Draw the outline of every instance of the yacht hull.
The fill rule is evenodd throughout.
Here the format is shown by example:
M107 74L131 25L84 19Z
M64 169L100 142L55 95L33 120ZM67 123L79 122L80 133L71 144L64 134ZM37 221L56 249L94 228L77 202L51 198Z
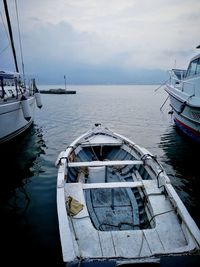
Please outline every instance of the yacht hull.
M0 144L8 141L16 137L22 133L30 127L33 122L34 117L35 99L35 98L36 97L32 96L27 99L29 107L30 107L31 119L29 120L25 120L23 112L21 102L20 100L16 101L1 103L0 108L0 126L1 124L0 133Z
M181 94L182 92L178 89L168 86L167 86L165 90L169 94L170 100L170 104L172 108L173 112L174 120L175 124L181 131L192 139L199 143L200 143L200 105L193 105L188 102Z

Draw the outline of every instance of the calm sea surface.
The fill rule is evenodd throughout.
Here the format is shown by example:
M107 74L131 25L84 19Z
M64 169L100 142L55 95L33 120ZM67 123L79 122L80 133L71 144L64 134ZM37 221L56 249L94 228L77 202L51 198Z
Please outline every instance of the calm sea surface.
M114 131L126 136L136 143L146 148L155 155L165 168L177 192L195 221L200 228L200 173L199 169L200 161L200 147L178 132L174 126L172 117L167 112L171 110L168 101L160 112L160 108L166 99L167 95L163 89L153 92L158 86L133 86L68 86L72 90L76 90L76 95L52 95L42 94L43 109L35 109L35 121L33 127L24 135L8 145L1 147L0 159L1 175L0 199L1 215L1 236L2 254L1 261L5 260L4 266L15 266L11 264L22 266L30 266L34 263L38 266L62 266L62 259L58 228L56 205L56 180L57 170L54 163L59 153L77 137L92 127L95 123L99 122ZM40 86L39 89L49 89L53 86Z

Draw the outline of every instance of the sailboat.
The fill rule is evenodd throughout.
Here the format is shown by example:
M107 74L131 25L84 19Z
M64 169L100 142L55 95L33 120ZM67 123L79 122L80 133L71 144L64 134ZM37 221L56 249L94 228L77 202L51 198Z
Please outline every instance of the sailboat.
M10 71L0 70L0 144L11 140L19 135L29 128L33 122L34 118L34 108L36 103L37 107L40 108L42 107L41 96L34 79L30 80L29 86L26 86L24 76L24 65L22 61L23 77L20 75L18 65L11 24L8 8L7 1L3 0L5 13L9 35L10 42L16 70L11 72Z

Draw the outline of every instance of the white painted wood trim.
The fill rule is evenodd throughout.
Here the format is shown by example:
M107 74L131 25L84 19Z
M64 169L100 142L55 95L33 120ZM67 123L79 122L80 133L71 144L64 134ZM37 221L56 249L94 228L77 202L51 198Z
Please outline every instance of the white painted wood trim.
M165 187L169 195L172 199L175 206L176 208L177 206L178 211L188 230L200 248L200 232L196 224L181 200L175 190L171 184L167 184Z
M111 182L109 183L97 183L87 184L83 184L82 187L83 189L87 189L104 188L128 188L139 187L143 187L143 183L141 182Z
M126 160L124 161L99 161L83 162L72 162L68 163L68 167L91 167L106 166L123 165L142 165L143 163L143 161L135 160Z
M66 211L65 200L64 192L63 188L58 188L57 191L57 203L58 219L60 236L62 248L62 253L64 261L67 262L73 261L76 257L75 251L74 249L72 237L71 230Z

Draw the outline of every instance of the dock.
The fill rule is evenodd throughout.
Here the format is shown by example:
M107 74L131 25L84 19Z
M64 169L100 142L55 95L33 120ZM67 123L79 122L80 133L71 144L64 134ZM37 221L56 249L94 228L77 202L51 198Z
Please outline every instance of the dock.
M76 91L74 90L68 90L60 88L57 89L42 90L40 90L41 95L42 94L76 94Z

